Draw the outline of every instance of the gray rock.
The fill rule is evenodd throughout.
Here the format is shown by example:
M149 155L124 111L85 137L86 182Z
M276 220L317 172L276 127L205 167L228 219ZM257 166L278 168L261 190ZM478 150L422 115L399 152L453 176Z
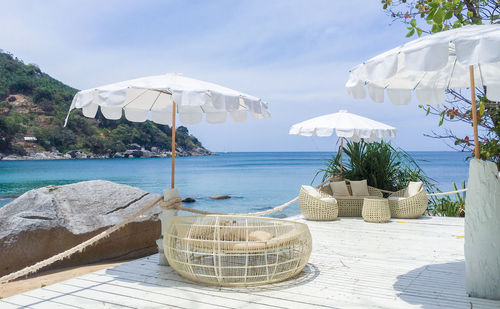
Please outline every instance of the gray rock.
M124 154L120 152L116 152L113 156L113 158L124 158Z
M131 157L140 158L142 155L142 151L140 150L128 150L124 152L124 157L133 158Z
M188 198L184 198L182 201L182 202L187 203L192 203L197 201L195 199L191 197L186 197Z
M129 145L129 148L133 150L141 150L142 147L138 144L137 143L133 143Z
M9 155L7 156L2 158L2 160L9 161L19 160L22 159L22 158L16 155Z
M0 209L0 276L18 270L71 248L129 217L159 196L155 194L150 194L137 188L100 180L95 180L56 187L50 186L29 191ZM53 265L48 268L74 266L107 260L141 257L157 252L155 240L160 236L159 207L154 207L139 218L87 249Z
M79 152L75 150L70 150L72 151L68 151L67 154L71 156L71 158L76 158L76 154Z
M153 153L151 151L145 150L141 150L142 153L142 157L145 158L149 158L153 156Z
M210 196L211 199L221 200L222 199L227 199L232 198L228 195L213 195L215 196Z

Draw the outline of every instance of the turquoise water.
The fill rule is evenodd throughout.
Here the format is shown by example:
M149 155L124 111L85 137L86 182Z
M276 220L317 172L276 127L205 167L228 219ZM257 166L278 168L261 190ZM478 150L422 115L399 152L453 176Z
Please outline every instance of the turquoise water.
M176 158L176 186L183 197L193 197L198 201L188 206L215 212L239 212L244 213L268 209L294 198L302 184L310 184L314 177L316 170L324 166L325 161L333 155L327 152L285 152L281 153L222 153L217 156ZM0 161L0 207L26 191L48 185L61 185L85 180L102 179L138 187L149 192L161 193L163 188L170 188L170 158L152 158L148 159L101 159L34 161ZM466 153L452 152L410 152L427 174L434 179L443 191L451 189L451 182L460 182L467 179L469 165L465 161ZM288 216L300 213L296 202L278 216ZM209 195L226 194L233 196L227 200L210 200ZM321 182L317 178L315 183Z

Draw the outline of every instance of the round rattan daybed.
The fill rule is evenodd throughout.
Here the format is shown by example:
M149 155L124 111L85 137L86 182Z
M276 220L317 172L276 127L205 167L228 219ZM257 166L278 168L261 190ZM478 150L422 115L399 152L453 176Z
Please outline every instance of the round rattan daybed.
M164 252L169 264L182 276L191 280L211 285L226 286L239 286L265 284L285 280L299 273L307 263L311 252L311 235L306 224L298 222L268 218L250 217L231 215L209 215L205 216L178 216L171 219L163 240Z

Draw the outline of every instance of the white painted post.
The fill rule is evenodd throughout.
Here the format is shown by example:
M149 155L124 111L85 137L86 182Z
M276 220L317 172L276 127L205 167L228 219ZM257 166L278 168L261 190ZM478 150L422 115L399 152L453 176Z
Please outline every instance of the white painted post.
M483 298L500 300L500 183L499 174L495 163L474 159L470 162L468 186L465 210L465 244L464 249L465 253L466 275L466 291L469 296Z
M163 235L165 234L169 221L172 217L177 216L178 211L173 209L164 210L160 213L159 217L161 221L161 238L156 241L158 246L159 252L159 265L167 266L169 265L164 253L163 239ZM168 201L174 198L180 197L178 190L174 188L170 189L166 189L163 193L164 197L164 201Z

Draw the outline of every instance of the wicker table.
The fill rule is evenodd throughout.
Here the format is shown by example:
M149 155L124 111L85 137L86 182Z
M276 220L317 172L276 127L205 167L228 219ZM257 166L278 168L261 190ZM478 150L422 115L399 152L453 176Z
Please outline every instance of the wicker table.
M391 216L388 200L383 198L364 198L363 202L362 215L364 221L369 222L375 222L379 223L382 222L386 222L390 220Z

